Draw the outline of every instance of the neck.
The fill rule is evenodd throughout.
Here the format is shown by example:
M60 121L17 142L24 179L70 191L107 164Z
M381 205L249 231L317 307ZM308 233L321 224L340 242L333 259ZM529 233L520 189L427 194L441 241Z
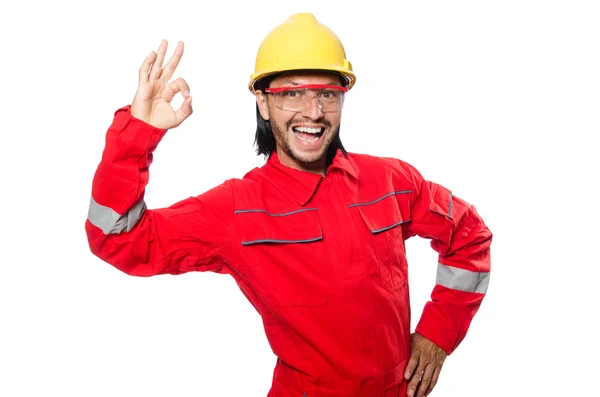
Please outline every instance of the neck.
M283 150L278 146L276 150L277 156L281 164L296 170L304 171L314 173L319 175L324 176L327 163L327 158L324 156L316 162L310 163L306 163L300 162L296 160L291 157Z

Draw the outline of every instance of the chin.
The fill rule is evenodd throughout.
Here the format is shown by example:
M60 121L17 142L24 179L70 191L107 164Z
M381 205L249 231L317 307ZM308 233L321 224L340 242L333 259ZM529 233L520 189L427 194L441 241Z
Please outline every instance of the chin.
M317 163L319 162L325 157L326 151L323 151L319 153L306 153L297 151L293 151L293 157L297 162L308 165Z

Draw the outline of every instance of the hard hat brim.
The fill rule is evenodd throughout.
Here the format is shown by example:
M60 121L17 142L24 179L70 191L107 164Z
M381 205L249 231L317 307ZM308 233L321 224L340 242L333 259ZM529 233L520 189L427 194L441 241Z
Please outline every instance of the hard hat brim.
M321 67L317 68L286 69L272 71L268 71L258 72L251 75L250 80L248 87L251 92L254 92L255 90L256 83L265 78L274 76L283 73L292 72L333 72L340 75L346 80L348 89L352 88L356 81L356 77L353 72L343 68L326 68Z

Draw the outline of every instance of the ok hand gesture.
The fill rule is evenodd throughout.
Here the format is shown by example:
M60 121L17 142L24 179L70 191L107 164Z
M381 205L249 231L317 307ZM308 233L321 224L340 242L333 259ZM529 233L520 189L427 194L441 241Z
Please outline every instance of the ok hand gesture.
M163 40L158 49L158 53L154 51L147 57L139 70L139 85L130 109L132 116L145 122L157 128L170 129L177 127L188 117L192 114L190 90L188 84L183 78L179 78L169 83L169 80L173 75L182 57L184 46L183 42L179 42L172 56L163 69L162 66L169 42ZM180 108L175 111L170 104L175 95L180 91L185 99Z

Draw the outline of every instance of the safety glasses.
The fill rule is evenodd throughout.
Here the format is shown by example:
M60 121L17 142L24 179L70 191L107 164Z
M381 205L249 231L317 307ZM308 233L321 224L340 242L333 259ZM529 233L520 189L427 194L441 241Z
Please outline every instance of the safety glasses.
M311 84L301 85L283 87L265 88L263 92L273 95L276 106L283 110L298 112L305 110L312 103L313 99L316 99L318 107L322 113L340 111L343 106L345 94L349 88L335 85Z

